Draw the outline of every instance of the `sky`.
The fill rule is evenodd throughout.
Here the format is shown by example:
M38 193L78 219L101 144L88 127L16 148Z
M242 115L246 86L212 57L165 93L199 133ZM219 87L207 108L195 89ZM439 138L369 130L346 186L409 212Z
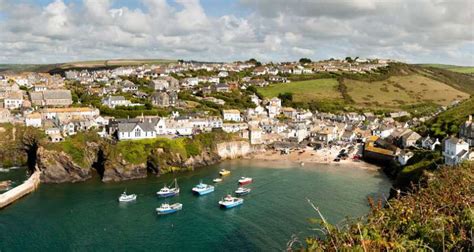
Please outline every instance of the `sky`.
M231 61L255 58L263 62L276 61L294 61L305 56L314 60L351 57L372 58L388 58L411 63L438 63L462 65L474 65L474 0L262 0L75 0L0 0L0 63L55 63L99 59L144 58L177 59L208 61Z

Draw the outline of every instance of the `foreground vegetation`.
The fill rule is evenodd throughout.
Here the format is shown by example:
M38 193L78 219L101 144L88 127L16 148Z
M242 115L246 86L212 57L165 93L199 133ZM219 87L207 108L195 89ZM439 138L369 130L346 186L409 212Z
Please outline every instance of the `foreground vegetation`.
M314 251L335 251L339 250L370 251L404 250L413 251L417 250L450 251L469 251L473 249L472 244L474 224L474 213L472 207L474 191L474 163L468 163L455 167L444 167L433 173L425 173L418 186L414 187L412 191L403 196L388 201L384 208L381 201L377 203L370 199L371 212L365 219L349 220L345 225L340 227L329 224L324 219L318 208L313 205L320 218L312 219L323 235L306 238L306 244L299 250ZM293 239L289 244L292 249L296 249L297 240Z

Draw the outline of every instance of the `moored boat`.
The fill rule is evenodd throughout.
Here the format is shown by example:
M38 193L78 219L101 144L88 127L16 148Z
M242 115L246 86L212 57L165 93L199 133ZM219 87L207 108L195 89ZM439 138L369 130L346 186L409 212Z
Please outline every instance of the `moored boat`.
M124 191L121 195L118 200L120 201L118 202L126 202L135 201L137 197L137 196L138 195L134 194L127 195L126 191Z
M182 210L182 205L181 203L177 203L171 204L171 205L167 203L162 203L160 207L156 208L157 214L162 215L174 213L180 210Z
M242 178L238 180L239 184L244 185L249 184L253 182L253 179L249 177L240 177Z
M221 176L225 176L230 174L230 171L225 169L221 169L219 173Z
M158 196L164 198L168 197L172 197L178 194L180 190L177 183L177 181L175 178L174 182L174 186L175 187L171 188L165 185L164 187L160 189L157 193Z
M234 197L230 195L225 196L223 199L219 201L219 205L224 208L229 209L227 208L232 208L242 204L244 200L241 198Z
M223 179L221 178L217 178L213 179L214 184L215 183L219 183L223 181Z
M192 187L192 191L198 194L199 195L204 195L210 193L214 191L214 186L205 184L201 182L193 188Z
M239 187L235 192L236 195L240 196L248 194L252 191L251 190L250 188L243 187Z

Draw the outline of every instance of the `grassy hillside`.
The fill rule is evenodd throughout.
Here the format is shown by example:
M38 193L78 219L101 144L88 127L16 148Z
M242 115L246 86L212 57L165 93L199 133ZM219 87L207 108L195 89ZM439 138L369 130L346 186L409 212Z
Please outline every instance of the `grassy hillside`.
M432 79L423 76L418 74L411 74L404 76L392 76L386 80L372 82L352 80L344 80L349 95L354 101L357 106L377 106L387 108L399 108L400 106L421 103L425 103L429 102L441 105L448 105L455 100L463 100L469 98L469 94L460 91L448 85Z
M8 71L15 72L48 72L55 73L62 72L69 69L98 68L113 68L123 66L133 66L147 64L165 64L177 62L175 60L159 59L115 59L113 60L101 60L83 61L63 63L51 64L0 64L0 72Z
M342 109L347 110L369 110L378 111L405 110L409 107L421 108L429 105L430 111L439 106L449 105L456 100L464 100L474 93L474 79L469 76L440 69L424 68L416 65L392 64L390 66L370 73L343 73L333 74L333 78L319 78L318 73L314 75L314 79L281 84L275 84L262 88L258 88L258 92L265 97L274 97L284 93L292 93L293 104L305 108L312 108L334 112Z
M470 114L474 114L474 97L470 99L463 102L457 106L450 109L441 113L433 119L428 121L424 124L419 127L417 131L427 134L440 138L450 135L457 134L459 130L459 126L464 122L465 122Z
M381 202L377 203L370 199L368 200L372 210L365 219L349 220L338 227L325 222L320 216L312 220L317 226L314 230L320 231L313 237L306 238L306 246L300 250L315 251L414 251L472 251L472 231L474 227L474 212L472 208L472 195L474 195L474 164L470 163L457 167L445 167L433 173L426 173L423 178L423 182L410 193L401 197L388 201L383 208ZM290 249L301 249L292 247Z
M461 73L470 74L474 73L474 66L458 66L454 65L436 64L421 64L421 66L426 67L430 67L443 69L455 72Z
M88 68L107 67L130 66L148 64L164 64L177 62L175 60L157 59L117 59L115 60L103 60L87 61L71 62L62 64L58 67L63 69L76 68Z
M338 83L336 79L315 79L317 80L300 81L288 83L278 84L273 84L267 87L260 88L256 89L264 96L269 98L273 97L277 97L281 93L286 93L291 92L294 97L294 101L297 102L319 100L330 100L334 99L338 100L342 100L342 97L340 93L337 88L338 87Z

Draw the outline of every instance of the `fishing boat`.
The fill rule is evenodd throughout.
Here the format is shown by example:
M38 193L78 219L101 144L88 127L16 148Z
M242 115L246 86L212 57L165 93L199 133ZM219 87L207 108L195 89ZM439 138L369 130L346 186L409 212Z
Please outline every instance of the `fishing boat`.
M135 201L137 197L137 196L138 195L134 194L127 195L126 191L124 191L121 195L118 200L120 201L118 202L126 202Z
M223 179L221 178L217 178L213 179L214 184L215 183L219 183L223 181Z
M177 203L171 204L171 205L167 203L162 203L160 207L156 208L157 214L162 215L174 213L180 210L182 210L182 205L181 203Z
M251 190L250 188L243 187L239 187L235 192L236 195L240 196L248 194L252 191Z
M238 183L242 185L244 185L249 184L253 182L253 179L249 177L240 177L242 178L238 180Z
M234 197L230 195L225 196L223 199L219 201L219 205L224 208L229 209L227 208L232 208L242 204L244 200L241 198Z
M221 176L225 176L230 174L230 171L225 169L221 169L219 173Z
M179 189L176 178L174 181L174 186L175 187L171 188L167 186L166 185L157 192L157 195L162 198L171 197L175 196L175 195L179 194L180 189Z
M193 188L192 187L192 191L198 194L199 195L204 195L210 193L214 191L214 186L205 184L201 182Z

